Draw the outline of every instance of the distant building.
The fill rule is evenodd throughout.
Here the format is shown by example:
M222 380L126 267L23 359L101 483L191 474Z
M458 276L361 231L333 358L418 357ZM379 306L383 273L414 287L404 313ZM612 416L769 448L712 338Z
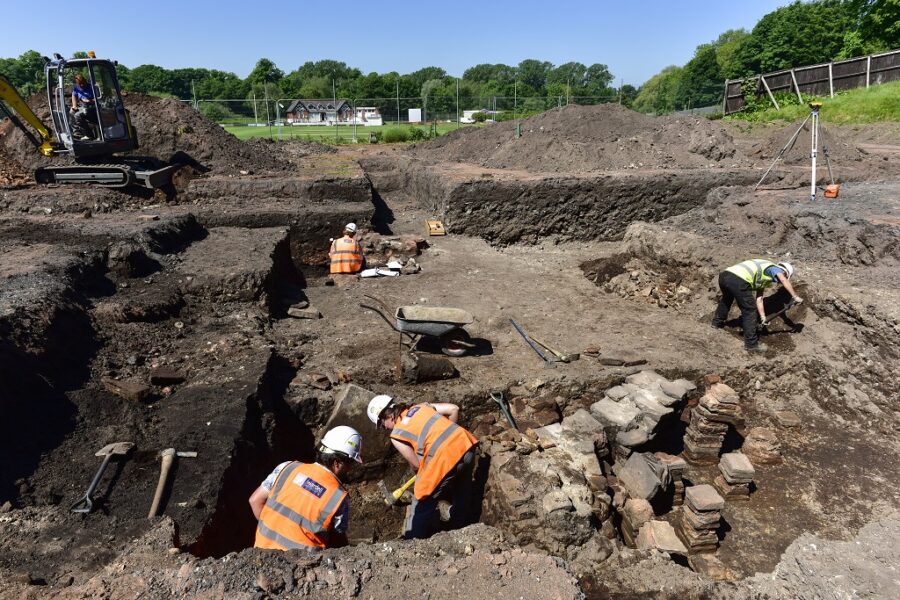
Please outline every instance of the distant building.
M383 124L383 120L378 108L374 107L356 107L355 111L356 117L355 119L358 124L370 126L379 126Z
M330 99L300 99L291 101L286 110L286 122L292 125L316 125L340 123L351 123L354 117L353 109L347 100L341 99L336 100Z

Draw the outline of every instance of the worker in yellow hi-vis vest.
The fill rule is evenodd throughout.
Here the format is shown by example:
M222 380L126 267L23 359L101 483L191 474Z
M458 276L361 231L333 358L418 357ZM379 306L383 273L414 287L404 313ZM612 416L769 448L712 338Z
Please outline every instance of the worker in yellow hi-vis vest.
M762 259L749 259L728 268L719 275L719 286L722 294L718 304L712 324L716 328L723 328L732 304L736 301L741 311L745 348L751 352L764 352L767 348L758 341L757 321L757 313L761 324L767 324L763 298L764 290L773 284L780 283L791 295L794 304L800 304L803 300L796 293L790 282L795 268L788 262L775 263Z
M331 274L354 274L361 271L365 262L364 254L361 246L355 238L357 231L357 225L354 223L349 223L344 227L343 237L333 240L329 253Z

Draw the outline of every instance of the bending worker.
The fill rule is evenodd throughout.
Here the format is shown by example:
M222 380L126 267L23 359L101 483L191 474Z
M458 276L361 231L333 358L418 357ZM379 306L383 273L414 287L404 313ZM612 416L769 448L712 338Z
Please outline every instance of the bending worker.
M448 499L453 503L450 512L450 525L455 528L466 525L471 497L472 478L477 440L469 431L456 424L459 414L459 407L449 403L423 403L412 406L395 402L391 396L377 395L370 402L366 413L377 427L391 430L391 442L418 475L412 492L414 497L404 525L404 538L409 539L424 538L430 536L439 499Z
M365 261L363 251L360 244L355 238L357 231L357 225L354 223L349 223L344 227L343 237L333 240L329 253L331 274L355 274L362 270Z
M347 494L338 476L348 471L356 463L362 463L361 453L362 439L356 430L347 426L338 426L328 431L321 440L315 463L282 462L251 495L249 500L254 516L259 520L254 547L283 550L304 548L310 551L346 545L349 514Z
M757 322L757 314L763 326L768 325L764 306L763 297L765 289L774 283L780 283L791 295L793 304L802 304L802 299L797 295L790 282L794 269L790 263L782 262L777 264L763 259L750 259L730 267L721 273L718 280L722 295L719 301L712 324L716 328L723 328L732 304L735 300L741 311L745 347L748 351L757 352L765 351L766 347L758 341Z

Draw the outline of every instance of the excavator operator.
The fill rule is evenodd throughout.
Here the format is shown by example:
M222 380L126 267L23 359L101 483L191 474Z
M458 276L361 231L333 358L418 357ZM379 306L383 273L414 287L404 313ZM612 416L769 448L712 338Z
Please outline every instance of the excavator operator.
M96 100L93 90L82 73L77 73L74 77L74 84L71 99L71 106L73 122L73 135L76 139L87 140L95 138L91 125L96 122Z

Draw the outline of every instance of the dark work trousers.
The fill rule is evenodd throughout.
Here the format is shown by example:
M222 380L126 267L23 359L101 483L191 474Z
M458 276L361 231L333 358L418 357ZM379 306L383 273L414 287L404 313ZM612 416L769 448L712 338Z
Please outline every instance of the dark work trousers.
M472 475L475 463L475 448L473 447L460 459L456 465L441 481L431 495L420 500L414 498L410 507L404 526L404 539L422 539L428 537L432 530L439 500L447 500L452 503L450 511L450 526L454 529L462 527L468 524L469 510L471 502L472 480Z
M738 276L728 271L723 271L719 277L719 286L722 294L717 307L713 321L713 325L719 327L723 326L733 302L736 302L741 311L745 347L752 348L758 344L757 324L758 318L758 313L756 305L756 294L752 289L749 284Z

